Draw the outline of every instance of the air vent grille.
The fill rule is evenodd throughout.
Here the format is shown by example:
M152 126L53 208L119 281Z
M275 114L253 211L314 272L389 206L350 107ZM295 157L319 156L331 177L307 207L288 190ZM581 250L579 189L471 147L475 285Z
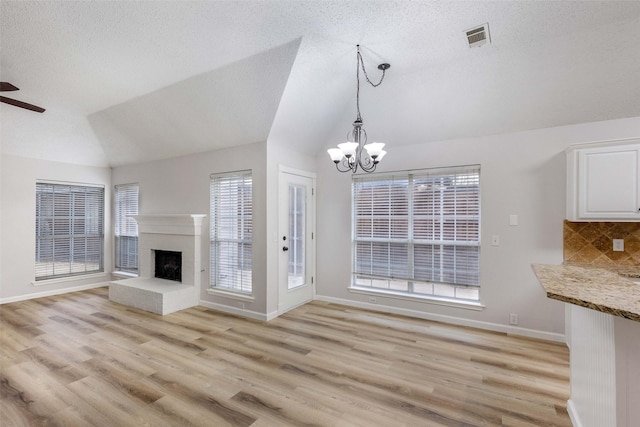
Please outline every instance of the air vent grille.
M477 47L481 46L489 41L490 43L489 27L487 22L481 26L475 27L466 31L467 40L468 40L469 47Z

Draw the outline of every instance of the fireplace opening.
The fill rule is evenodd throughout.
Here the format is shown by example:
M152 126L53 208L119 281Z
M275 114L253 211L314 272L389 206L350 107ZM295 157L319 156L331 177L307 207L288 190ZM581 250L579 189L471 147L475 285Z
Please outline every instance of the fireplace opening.
M171 280L181 282L182 276L181 278L182 252L155 250L155 277L158 278Z

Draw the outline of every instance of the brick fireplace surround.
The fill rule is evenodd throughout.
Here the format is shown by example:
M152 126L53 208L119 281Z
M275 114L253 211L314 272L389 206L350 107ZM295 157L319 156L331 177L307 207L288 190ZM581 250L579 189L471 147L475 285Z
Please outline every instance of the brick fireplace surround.
M201 279L201 236L202 222L206 215L202 214L157 214L155 215L140 215L134 216L139 228L139 277L112 281L109 286L109 299L115 302L163 315L198 305L200 297ZM154 277L156 250L182 252L182 281L178 282Z

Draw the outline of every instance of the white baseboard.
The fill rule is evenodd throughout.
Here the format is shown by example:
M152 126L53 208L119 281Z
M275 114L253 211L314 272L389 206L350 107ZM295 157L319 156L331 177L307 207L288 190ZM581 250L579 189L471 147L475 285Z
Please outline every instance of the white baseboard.
M583 425L580 420L576 411L575 405L571 399L570 398L567 402L567 411L573 426L576 427L582 427Z
M267 321L269 321L276 318L280 315L278 311L274 311L270 313L267 313L266 318Z
M368 303L339 298L316 295L317 300L376 311L384 312L452 324L471 327L498 332L557 342L565 343L565 338L564 334L560 334L512 326L474 320L451 316L428 313L420 311Z
M277 313L273 314L274 313L265 314L221 304L213 303L208 301L200 300L199 305L218 311L235 315L243 317L251 318L256 320L267 321L273 318L277 317Z
M51 296L73 292L97 288L107 286L110 284L107 282L101 282L92 284L76 286L67 288L40 292L29 294L12 297L0 298L0 305L3 304L22 301L38 298Z

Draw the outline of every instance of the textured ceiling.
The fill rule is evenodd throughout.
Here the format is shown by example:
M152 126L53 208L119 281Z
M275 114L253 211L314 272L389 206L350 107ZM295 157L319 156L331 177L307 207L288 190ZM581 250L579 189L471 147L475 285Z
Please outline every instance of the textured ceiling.
M368 134L391 145L425 142L635 116L640 116L640 49L635 41L640 23L640 2L564 2L292 1L54 1L38 2L1 0L0 5L0 77L22 89L8 96L47 108L43 115L0 104L2 153L85 164L116 166L266 140L289 144L306 153L320 152L344 136L355 116L355 45L360 43L371 77L377 79L377 63L392 63L382 87L362 86L362 112ZM467 48L463 30L488 21L493 43L474 49Z

